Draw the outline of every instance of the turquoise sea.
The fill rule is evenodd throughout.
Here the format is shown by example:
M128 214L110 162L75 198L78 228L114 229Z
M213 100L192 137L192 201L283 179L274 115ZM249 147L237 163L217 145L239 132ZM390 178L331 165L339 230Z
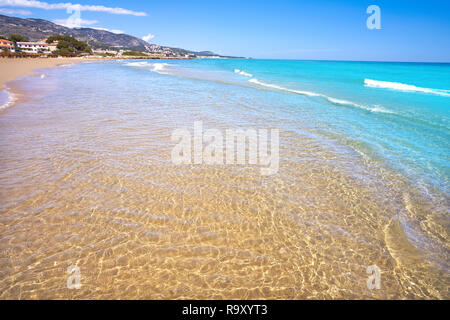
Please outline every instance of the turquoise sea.
M314 129L326 135L332 135L341 142L367 157L381 161L386 165L400 171L415 184L424 188L435 187L448 194L450 169L450 64L313 61L205 59L201 60L158 62L134 62L121 64L132 68L130 74L145 82L146 71L153 71L163 75L177 76L180 82L190 81L192 88L201 90L208 83L211 92L227 89L229 97L223 95L223 99L233 98L239 92L248 100L254 99L255 112L264 100L264 108L270 108L271 100L275 100L272 106L270 117L284 117L288 108L291 118L285 120L314 123Z

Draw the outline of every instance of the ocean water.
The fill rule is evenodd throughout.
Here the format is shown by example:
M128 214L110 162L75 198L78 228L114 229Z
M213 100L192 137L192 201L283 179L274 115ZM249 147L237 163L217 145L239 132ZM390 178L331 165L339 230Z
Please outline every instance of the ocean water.
M392 166L410 176L414 182L424 186L430 184L448 193L449 180L450 104L450 64L346 62L267 60L194 60L170 65L159 65L155 71L195 78L203 78L218 81L247 82L257 89L265 89L301 97L291 97L294 101L286 103L286 107L292 108L306 100L312 107L304 107L315 119L327 125L324 130L333 135L340 135L343 140L356 140L354 148L362 144L365 148L357 150L372 157L377 157L388 162ZM320 104L319 110L314 112L315 104ZM140 68L149 68L144 64L135 67ZM234 78L227 74L232 72L236 74ZM215 75L208 74L216 71Z
M10 85L11 92L27 98L12 103L0 112L0 175L1 248L0 298L296 298L449 298L449 236L450 64L205 59L93 62L44 70ZM262 176L256 166L173 165L171 132L182 127L193 131L194 121L203 121L204 128L280 129L280 169L276 175ZM64 288L69 265L79 265L83 278L83 288L75 291ZM377 265L382 273L382 289L367 289L367 266Z

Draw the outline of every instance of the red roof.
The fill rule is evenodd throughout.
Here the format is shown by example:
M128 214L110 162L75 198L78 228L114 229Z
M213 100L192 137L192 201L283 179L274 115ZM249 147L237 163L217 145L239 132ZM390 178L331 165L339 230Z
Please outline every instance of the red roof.
M0 39L0 44L13 45L13 42L8 40Z
M48 46L48 44L47 43L39 42L17 42L18 45L41 45Z

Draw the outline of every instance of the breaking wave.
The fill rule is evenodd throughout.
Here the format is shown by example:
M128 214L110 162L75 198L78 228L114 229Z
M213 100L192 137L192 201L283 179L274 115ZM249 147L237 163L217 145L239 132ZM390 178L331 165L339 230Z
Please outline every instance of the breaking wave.
M345 100L333 98L323 94L313 92L290 89L277 85L263 82L257 79L250 79L249 82L265 87L296 94L308 96L313 97L320 97L336 105L343 105L355 107L366 110L371 112L393 114L394 112L385 109L379 106L373 107L369 107L365 106Z
M140 68L150 69L149 70L162 74L168 74L167 69L168 66L171 66L167 63L157 63L139 62L131 62L124 65L131 67Z
M406 84L395 82L384 81L380 81L369 79L364 79L364 83L366 87L378 88L389 89L398 91L411 92L418 92L422 93L433 94L448 97L450 97L450 90L445 90L428 88L424 88Z
M234 72L241 75L248 77L253 77L253 75L247 72L237 69L235 69Z
M17 97L13 94L11 93L6 89L2 92L5 92L7 96L6 101L4 104L0 105L0 110L3 110L11 106L17 101Z

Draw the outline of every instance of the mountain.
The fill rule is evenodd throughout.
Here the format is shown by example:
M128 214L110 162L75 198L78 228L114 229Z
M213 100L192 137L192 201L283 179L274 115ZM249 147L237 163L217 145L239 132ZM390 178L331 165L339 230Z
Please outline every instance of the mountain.
M51 22L46 20L38 19L24 19L2 15L0 15L0 35L8 37L12 34L20 34L26 37L31 41L39 41L53 35L67 35L72 36L77 39L86 42L94 49L115 49L132 50L151 53L157 53L178 56L183 56L188 54L192 54L200 56L220 56L210 51L200 52L196 52L178 48L166 47L154 44L150 44L141 39L125 34L118 34L103 30L88 28L68 28Z

